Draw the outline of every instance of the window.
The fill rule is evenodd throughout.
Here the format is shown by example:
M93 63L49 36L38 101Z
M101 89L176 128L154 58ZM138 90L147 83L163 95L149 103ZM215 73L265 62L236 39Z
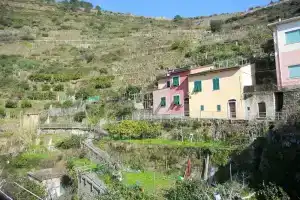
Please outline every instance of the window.
M300 78L300 65L293 65L295 66L290 66L288 67L289 73L289 78Z
M285 33L286 37L286 44L288 44L299 43L300 41L300 29L298 30L287 32Z
M221 105L217 105L217 111L220 112L221 110Z
M195 81L194 84L194 92L201 92L202 90L202 82L200 81Z
M220 88L219 82L219 78L217 77L213 79L213 90L219 90Z
M172 78L173 82L173 86L177 87L178 85L179 87L179 76L176 76Z
M161 107L165 107L166 105L166 97L162 97L161 100L160 105Z
M170 88L170 81L167 81L167 88Z
M204 105L201 105L200 108L201 111L204 111Z
M180 105L180 96L178 95L176 95L172 98L175 98L173 99L174 101L174 105Z

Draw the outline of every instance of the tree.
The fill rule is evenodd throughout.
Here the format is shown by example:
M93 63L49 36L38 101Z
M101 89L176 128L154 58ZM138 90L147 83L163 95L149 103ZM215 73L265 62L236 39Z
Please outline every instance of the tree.
M184 19L179 15L176 15L173 20L174 22L178 22Z
M93 4L90 3L85 1L80 1L79 5L80 3L80 7L84 8L85 12L91 12L89 11L93 8Z
M223 21L221 20L211 20L210 23L211 31L214 32L219 32L222 28Z
M101 8L98 4L95 8L98 12L101 12Z

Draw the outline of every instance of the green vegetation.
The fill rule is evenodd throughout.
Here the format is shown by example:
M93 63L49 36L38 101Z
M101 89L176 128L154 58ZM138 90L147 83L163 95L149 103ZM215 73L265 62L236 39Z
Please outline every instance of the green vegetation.
M86 114L83 110L82 112L79 112L75 114L73 118L74 120L74 121L78 122L82 122L85 117L86 119Z
M109 131L112 138L117 139L127 139L132 138L130 139L153 138L159 136L161 133L161 127L157 124L152 123L145 121L132 121L127 120L123 121L118 124L111 124L106 127L108 131Z
M21 103L21 108L31 108L32 106L31 102L27 100L22 100Z
M6 112L4 108L2 107L0 107L0 118L4 118L6 116Z
M73 135L69 138L67 138L63 140L56 144L57 149L58 148L65 149L69 149L74 148L72 149L79 148L80 148L81 141L83 138L81 136Z
M223 21L219 20L211 20L210 23L210 27L212 32L219 32L222 28Z
M132 186L137 185L141 187L143 189L150 194L158 193L165 189L169 188L174 185L175 181L175 177L164 175L158 172L146 171L142 171L144 172L124 172L123 174L124 178L123 183L127 186Z
M192 142L184 141L184 142L172 140L158 139L143 139L141 140L126 140L123 142L130 142L128 143L147 145L164 145L174 147L183 147L181 148L190 147L196 147L204 149L229 150L233 150L237 148L237 146L227 145L229 144L220 141L216 141L198 142Z
M17 108L18 106L18 102L16 101L8 100L7 102L6 100L5 107L8 108Z

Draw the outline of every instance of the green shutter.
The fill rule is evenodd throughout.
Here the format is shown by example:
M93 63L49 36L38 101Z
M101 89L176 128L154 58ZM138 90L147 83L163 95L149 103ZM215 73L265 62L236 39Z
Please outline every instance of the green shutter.
M166 97L162 97L161 100L161 104L160 102L161 107L165 107L166 105Z
M173 97L174 103L176 105L180 105L180 97L181 96L177 95Z
M179 86L179 77L177 76L175 77L173 77L173 86Z
M213 90L219 90L220 88L219 82L219 78L214 78L213 81Z
M204 111L204 105L201 105L200 110L203 111Z
M217 111L220 112L221 110L221 105L217 105Z
M195 81L194 84L194 92L201 92L202 90L202 82L200 81Z

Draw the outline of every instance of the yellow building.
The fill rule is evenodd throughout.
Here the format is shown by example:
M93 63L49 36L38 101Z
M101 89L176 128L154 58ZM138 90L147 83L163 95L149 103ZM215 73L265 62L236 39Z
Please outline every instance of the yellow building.
M250 86L255 84L255 65L247 65L223 68L217 68L213 66L203 68L203 70L192 70L188 78L189 84L189 113L191 118L208 118L231 119L246 119L249 113L247 105L245 103L243 95L244 86Z

